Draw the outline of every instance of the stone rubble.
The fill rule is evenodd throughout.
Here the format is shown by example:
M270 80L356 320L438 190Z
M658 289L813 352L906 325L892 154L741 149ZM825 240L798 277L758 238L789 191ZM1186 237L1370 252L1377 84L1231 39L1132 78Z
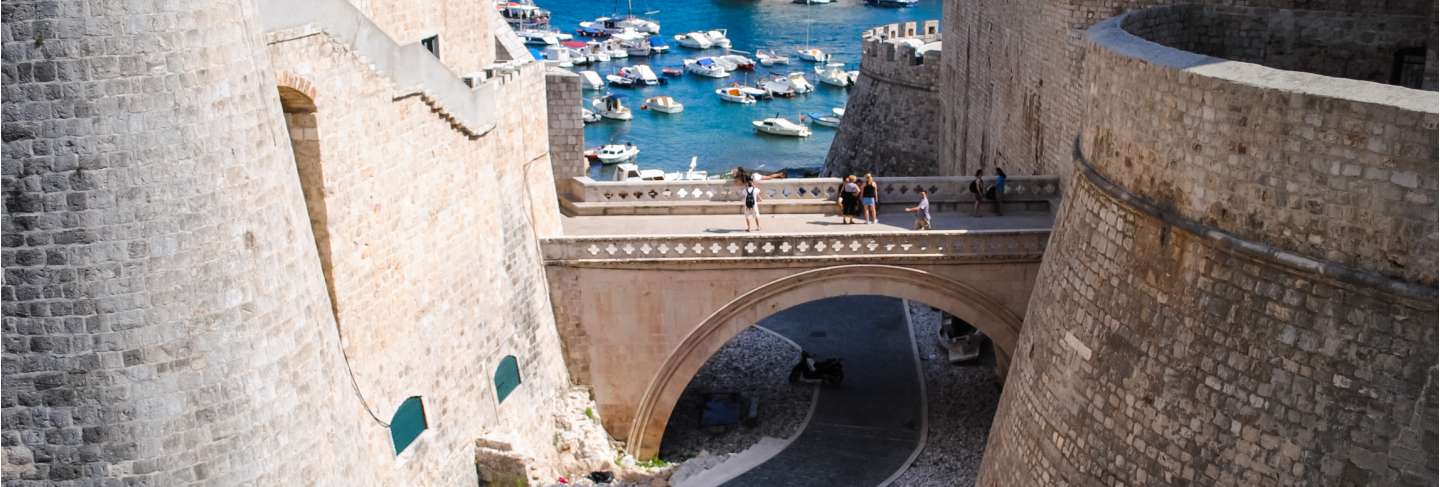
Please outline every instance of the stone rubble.
M946 359L945 350L938 341L941 314L923 303L909 302L910 311L926 386L928 406L928 434L925 448L906 471L893 482L893 486L970 486L976 483L991 424L1001 395L995 386L994 357L988 346L978 361L960 365L951 365Z

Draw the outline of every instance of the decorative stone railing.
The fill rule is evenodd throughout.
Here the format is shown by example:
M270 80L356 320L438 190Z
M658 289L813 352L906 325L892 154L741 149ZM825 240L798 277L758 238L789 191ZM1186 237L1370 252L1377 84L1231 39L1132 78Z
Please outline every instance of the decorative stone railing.
M935 231L905 232L703 235L644 236L587 236L547 238L542 240L542 253L547 263L611 261L683 261L725 259L885 258L890 257L1017 259L1039 259L1043 254L1050 232L1049 228L1031 230Z
M743 196L743 187L732 181L718 180L696 181L614 182L595 181L587 177L573 178L570 193L571 201L589 203L651 202L738 202ZM918 190L928 190L931 202L966 202L973 201L968 189L973 177L896 177L892 178L877 178L881 203L913 203L919 201ZM764 179L758 183L765 201L772 203L783 200L835 200L841 183L839 178ZM1060 197L1060 180L1054 176L1017 176L1007 178L1005 196L1007 200L1048 200ZM994 183L988 177L986 183Z

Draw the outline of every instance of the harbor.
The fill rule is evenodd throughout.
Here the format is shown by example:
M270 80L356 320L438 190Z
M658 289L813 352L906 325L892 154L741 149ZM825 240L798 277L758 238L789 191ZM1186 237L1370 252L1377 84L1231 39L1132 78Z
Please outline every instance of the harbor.
M554 58L558 51L571 51L572 62L557 63L585 77L585 145L596 154L608 145L637 147L636 156L623 162L670 174L704 172L712 176L728 175L735 166L766 172L818 174L837 130L860 59L861 33L874 25L937 18L942 4L937 0L921 0L911 5L871 4L858 0L846 0L832 3L787 1L671 3L667 2L587 2L575 0L542 0L530 10L530 4L502 4L502 10L543 11L546 24L517 27L517 31L535 35L529 47L537 59ZM591 178L604 181L615 180L616 164L602 164L596 157L589 170ZM605 54L576 62L575 52ZM611 114L603 113L616 102L624 109ZM650 43L664 47L664 53L647 48ZM540 40L545 29L554 37Z

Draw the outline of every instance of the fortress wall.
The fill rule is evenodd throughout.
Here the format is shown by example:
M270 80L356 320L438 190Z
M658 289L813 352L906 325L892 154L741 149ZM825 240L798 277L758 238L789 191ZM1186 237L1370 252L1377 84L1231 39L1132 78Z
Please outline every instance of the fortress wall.
M497 79L497 127L477 139L456 130L418 97L392 99L390 81L373 73L346 47L321 34L270 44L270 62L288 75L308 81L314 87L316 120L323 171L336 312L357 387L385 421L408 396L423 395L431 430L397 460L386 429L373 426L357 415L352 419L362 426L365 440L352 446L365 454L358 476L375 485L422 483L453 485L475 482L474 440L481 437L505 441L546 463L553 454L554 408L569 385L554 327L538 253L537 234L559 232L545 124L544 66L533 61ZM516 355L523 384L501 404L491 381L501 358Z
M926 43L939 41L939 22L934 20L921 23L891 24L870 29L862 33L862 56L859 78L850 90L844 117L826 158L826 173L836 175L873 173L878 176L926 176L936 174L941 107L938 84L942 56L939 49L928 50L917 56L914 46L896 41L903 39L916 39Z
M1086 60L1085 128L1074 149L1077 167L1039 276L983 466L981 485L1127 484L1136 485L1433 485L1436 474L1436 268L1436 93L1228 62L1152 44L1120 31L1121 18L1091 28ZM1160 8L1133 13L1127 20L1168 12Z
M1173 3L1234 4L1358 13L1417 16L1434 19L1435 3L1417 0L1390 0L1366 2L1347 0L1296 0L1248 1L1212 0L1185 2L1162 0L1024 0L1013 2L947 2L944 14L947 50L942 86L945 97L941 159L945 165L939 175L967 175L977 168L1001 165L1012 174L1070 174L1070 147L1079 131L1084 104L1083 64L1085 59L1083 31L1100 20L1132 10ZM1225 38L1232 33L1223 32L1210 37ZM1434 39L1434 22L1426 29ZM1427 60L1433 59L1434 48L1427 50ZM1427 87L1434 88L1433 74Z
M346 380L322 277L271 72L261 44L252 1L173 2L165 12L150 4L6 3L4 7L3 292L3 478L6 485L318 484L323 479L356 476L369 469L355 448L370 429Z
M497 49L494 37L497 31L510 28L489 4L470 0L349 0L400 45L418 43L421 39L438 34L440 38L440 60L459 76L481 71L486 66L497 61Z
M557 182L566 181L573 177L586 176L589 163L584 156L584 145L583 122L581 115L583 95L579 76L573 72L556 67L546 73L546 86L549 139L549 151L554 162L553 167Z

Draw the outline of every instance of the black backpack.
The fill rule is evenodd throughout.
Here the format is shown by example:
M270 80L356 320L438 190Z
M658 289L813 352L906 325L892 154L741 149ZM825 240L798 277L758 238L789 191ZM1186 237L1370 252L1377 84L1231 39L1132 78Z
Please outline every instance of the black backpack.
M756 203L755 196L755 192L759 190L753 187L747 187L746 189L745 204L746 208L754 208Z

